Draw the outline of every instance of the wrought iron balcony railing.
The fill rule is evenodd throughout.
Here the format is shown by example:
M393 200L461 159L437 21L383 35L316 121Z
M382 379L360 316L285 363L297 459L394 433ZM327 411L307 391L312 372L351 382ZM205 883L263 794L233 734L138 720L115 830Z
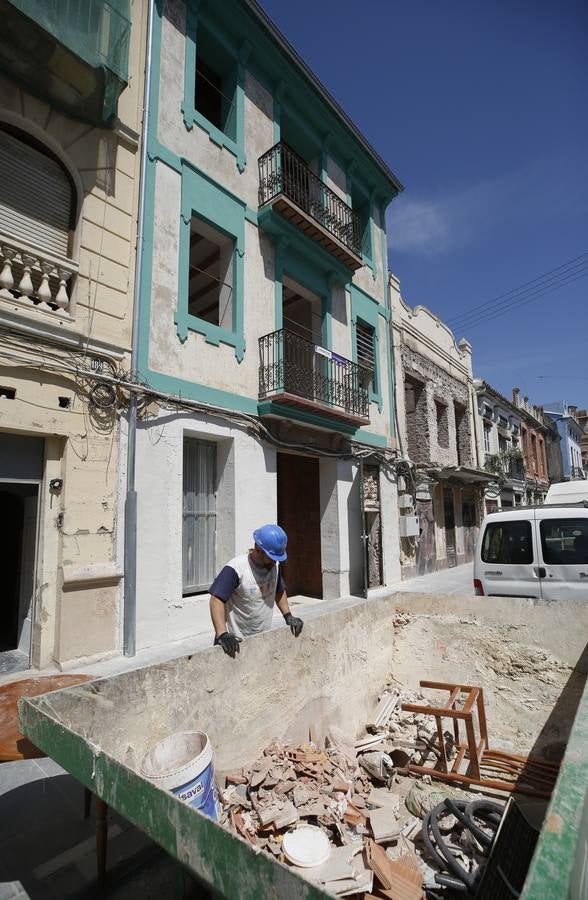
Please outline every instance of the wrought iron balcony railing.
M259 172L259 207L282 195L286 196L317 223L354 253L357 257L361 257L362 230L360 216L344 201L315 175L304 160L285 144L281 141L260 157L258 162Z
M301 398L303 405L318 404L322 410L329 409L341 417L369 421L369 393L368 388L372 375L371 370L318 346L295 333L282 329L259 338L260 365L259 374L259 400L268 399Z

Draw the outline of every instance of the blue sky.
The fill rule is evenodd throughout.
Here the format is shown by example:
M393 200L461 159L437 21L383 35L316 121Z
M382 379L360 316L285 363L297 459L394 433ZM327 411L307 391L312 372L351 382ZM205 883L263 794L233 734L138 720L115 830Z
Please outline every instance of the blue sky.
M454 328L457 339L465 335L473 345L475 373L509 396L514 384L536 404L559 397L583 407L588 405L588 276L571 281L588 261L588 7L584 0L410 0L365 0L360 4L328 0L261 0L267 12L406 187L388 210L389 264L400 278L403 297L409 305L426 305L448 322L557 268L545 286L557 289L474 327L471 318ZM569 267L556 268L585 253Z

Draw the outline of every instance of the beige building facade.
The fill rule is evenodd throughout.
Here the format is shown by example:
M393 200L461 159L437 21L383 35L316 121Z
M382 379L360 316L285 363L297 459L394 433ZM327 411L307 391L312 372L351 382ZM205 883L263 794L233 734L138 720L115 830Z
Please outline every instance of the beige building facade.
M125 475L118 435L129 397L113 382L129 368L132 333L134 266L140 167L139 142L143 105L147 5L141 2L93 4L94 18L81 48L67 31L67 23L51 22L47 6L32 1L15 3L7 23L14 33L43 28L44 64L29 70L24 51L6 55L6 37L0 40L0 394L0 502L4 534L6 586L0 618L0 674L25 668L60 667L117 653L120 648L122 541L117 516L119 488Z
M409 307L401 297L399 280L390 273L393 347L397 404L398 430L404 465L398 487L400 516L399 521L401 567L404 579L464 563L472 559L482 510L482 494L490 479L479 466L475 393L473 387L471 344L464 338L458 342L446 324L424 306Z

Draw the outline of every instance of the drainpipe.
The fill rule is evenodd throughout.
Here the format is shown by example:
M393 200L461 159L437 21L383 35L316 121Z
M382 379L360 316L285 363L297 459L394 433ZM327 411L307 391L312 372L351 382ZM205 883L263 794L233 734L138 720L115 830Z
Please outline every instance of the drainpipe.
M137 394L133 391L130 396L128 428L127 459L127 489L125 501L124 554L124 592L123 651L125 656L134 656L136 652L136 617L137 497L135 481L137 415ZM149 0L148 9L147 35L141 156L138 221L136 247L131 357L131 380L136 380L138 365L139 331L139 311L142 283L142 269L145 214L145 191L147 164L147 154L149 127L149 107L151 83L152 55L152 40L154 5L155 0Z

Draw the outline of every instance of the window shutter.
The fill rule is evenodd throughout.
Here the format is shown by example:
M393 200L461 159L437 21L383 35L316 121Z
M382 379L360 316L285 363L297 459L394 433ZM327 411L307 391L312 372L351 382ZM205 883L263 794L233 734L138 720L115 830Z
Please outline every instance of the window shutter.
M182 577L184 593L208 590L215 574L216 498L215 493L215 466L216 448L214 444L188 438L184 440L183 461L183 567Z
M375 367L374 346L374 332L372 327L358 321L356 329L357 347L357 362L373 371Z
M72 189L68 177L57 162L7 132L0 130L0 230L6 235L33 245L40 250L64 257L68 257L70 221L72 204Z

